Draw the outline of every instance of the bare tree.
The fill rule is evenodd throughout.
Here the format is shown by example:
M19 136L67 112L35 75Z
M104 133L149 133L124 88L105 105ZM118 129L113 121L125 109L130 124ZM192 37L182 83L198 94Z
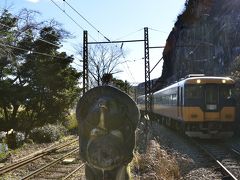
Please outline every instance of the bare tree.
M124 52L123 49L116 45L108 45L98 44L96 45L89 45L88 50L89 53L88 56L89 71L90 81L91 86L101 85L102 84L101 79L104 73L105 74L115 74L120 72L119 68L118 70L118 65L122 63L123 63L123 59L120 58L124 56ZM78 53L82 56L83 52L81 47L81 49L77 49Z

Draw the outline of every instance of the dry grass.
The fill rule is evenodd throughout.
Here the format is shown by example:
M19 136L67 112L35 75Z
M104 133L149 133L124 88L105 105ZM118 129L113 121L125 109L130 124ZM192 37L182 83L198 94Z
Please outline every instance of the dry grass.
M176 159L167 154L167 152L161 149L159 144L154 140L150 140L148 144L146 153L143 154L135 153L135 156L132 161L130 167L131 165L131 171L134 176L134 179L139 179L144 180L142 179L151 180L167 180L178 179L180 178L180 174L178 165Z

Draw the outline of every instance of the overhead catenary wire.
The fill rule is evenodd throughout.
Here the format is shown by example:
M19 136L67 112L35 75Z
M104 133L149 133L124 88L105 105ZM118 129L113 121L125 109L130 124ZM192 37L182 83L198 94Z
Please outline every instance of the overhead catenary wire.
M69 51L74 52L70 50L65 48L61 45L55 44L46 40L42 39L43 38L38 38L38 40L46 43L52 45L56 47L65 49ZM11 27L5 24L1 23L0 24L0 25L10 28L14 28L12 27ZM27 36L32 37L32 36L24 32ZM15 31L20 32L19 30L15 30Z
M126 62L127 70L129 71L131 78L133 81L134 82L136 82L136 80L133 75L131 71L130 70L128 63L129 62Z
M47 43L54 46L61 48L62 46L55 44L51 42L45 40L41 38L37 39L43 42ZM0 23L0 25L10 28L14 28L12 27L11 27L2 23ZM30 37L32 36L26 33L25 34ZM21 32L17 30L16 30L14 31Z
M73 61L72 63L80 67L81 67L83 66Z
M91 23L81 14L72 6L65 0L62 0L74 11L84 20L95 30L104 37L107 41L111 42L111 40L109 39L102 33Z
M56 6L69 18L81 29L84 31L85 29L78 23L76 22L78 21L76 21L67 13L55 2L53 1L55 0L51 0L52 3ZM89 35L94 41L98 41L94 38L89 34Z
M169 34L167 32L159 30L152 28L148 28L151 30L162 33Z
M162 59L163 61L163 57L161 57L161 58L154 66L150 71L150 73L154 70L161 61Z
M45 40L41 38L38 39L38 40L46 43L54 46L60 48L62 48L73 53L76 53L74 52L73 51L63 47L62 45L58 45L51 42ZM0 24L0 25L10 28L14 28L12 27L11 27L5 24L1 23ZM26 33L25 34L30 37L32 36ZM75 59L82 61L80 59L76 58ZM14 31L21 32L17 30L16 30Z
M30 52L34 54L37 54L49 57L56 58L65 59L65 58L57 56L52 55L45 53L38 52L29 50L27 49L16 47L17 46L8 45L0 43L0 46L6 47L14 49L22 50L23 51ZM72 63L76 65L81 67L82 66L73 61Z
M116 39L115 40L115 41L120 40L124 38L134 34L138 32L143 30L145 28L140 28L142 29L139 29L133 32L131 32L123 36Z
M52 55L45 53L34 51L27 49L17 47L12 45L8 45L6 44L0 43L0 46L6 47L14 49L22 50L23 51L30 52L34 54L38 54L40 55L56 58L65 59L67 58Z
M121 48L122 54L122 55L125 61L121 63L124 67L125 68L124 64L126 63L127 68L127 72L129 72L130 76L135 83L136 81L131 71L130 70L130 69L127 62L129 61L127 60L126 59L123 53L123 51Z
M49 34L54 37L58 38L59 37L53 34L51 34L45 30L41 30ZM5 25L6 27L10 27L11 28L10 26ZM8 9L6 8L1 8L4 9ZM17 18L16 16L15 18Z

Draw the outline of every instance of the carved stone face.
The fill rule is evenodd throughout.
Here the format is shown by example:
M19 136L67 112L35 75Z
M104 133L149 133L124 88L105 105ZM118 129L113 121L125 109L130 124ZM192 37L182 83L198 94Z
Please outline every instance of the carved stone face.
M89 114L86 119L92 122L92 126L89 133L89 140L87 146L87 159L88 163L92 165L93 167L102 169L106 170L110 170L117 166L124 160L124 156L123 158L124 151L120 148L124 146L124 142L123 133L124 129L121 129L121 125L123 125L125 116L122 108L120 103L112 98L108 97L101 97L94 103L92 109L89 109Z
M139 117L139 113L136 105L129 96L115 88L108 86L101 86L93 89L87 92L80 100L77 107L77 116L79 124L80 155L87 162L90 167L103 170L111 170L123 164L129 163L132 158L132 152L135 145L135 130Z
M124 152L122 148L121 149L121 144L122 146L124 145L122 141L117 137L111 134L106 134L106 135L98 137L89 141L87 149L87 160L90 165L95 168L100 169L107 170L111 170L114 168L118 167L124 160Z

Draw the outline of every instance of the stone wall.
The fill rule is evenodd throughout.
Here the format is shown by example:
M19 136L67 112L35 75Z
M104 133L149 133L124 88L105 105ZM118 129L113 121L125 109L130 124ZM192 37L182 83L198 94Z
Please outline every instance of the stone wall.
M230 75L230 67L236 57L240 55L240 0L187 0L185 4L186 7L182 14L179 15L175 24L166 41L166 45L163 54L164 63L162 75L158 80L154 87L155 90L160 89L164 86L164 84L173 82L192 73L202 73L208 75Z

